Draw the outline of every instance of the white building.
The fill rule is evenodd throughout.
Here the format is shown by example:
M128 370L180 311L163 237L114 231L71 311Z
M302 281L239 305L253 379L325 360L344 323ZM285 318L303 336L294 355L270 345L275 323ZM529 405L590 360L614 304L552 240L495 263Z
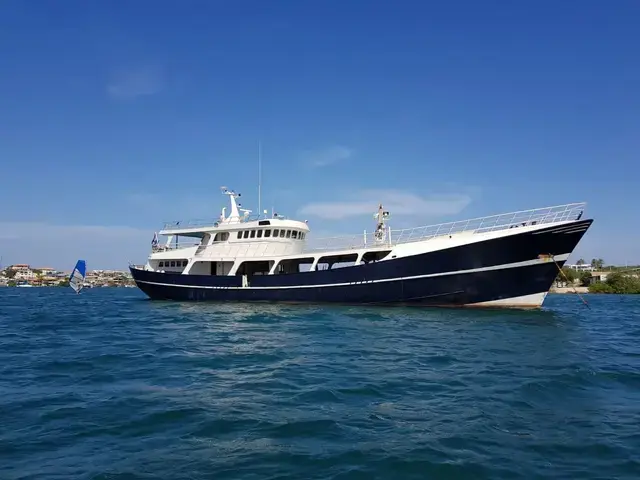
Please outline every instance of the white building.
M14 277L14 280L18 281L25 280L32 280L36 278L38 276L30 269L22 270L24 269L22 269L17 271Z
M592 271L595 269L589 264L586 263L582 264L566 264L565 266L569 268L574 270L583 272L586 271Z

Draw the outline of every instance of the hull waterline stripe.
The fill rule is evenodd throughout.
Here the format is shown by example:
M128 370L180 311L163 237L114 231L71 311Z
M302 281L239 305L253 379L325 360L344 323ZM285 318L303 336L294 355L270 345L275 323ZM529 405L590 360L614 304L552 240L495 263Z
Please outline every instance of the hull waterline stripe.
M335 283L325 284L303 285L279 286L221 286L199 285L188 285L167 283L135 279L136 283L141 283L160 286L203 289L222 290L234 289L243 290L263 290L294 289L313 288L332 287L351 286L364 284L385 283L399 281L411 280L444 276L475 273L498 270L532 266L552 262L552 259L536 259L524 261L479 268L446 272L402 277L389 278L365 281ZM571 253L554 256L556 261L566 261Z

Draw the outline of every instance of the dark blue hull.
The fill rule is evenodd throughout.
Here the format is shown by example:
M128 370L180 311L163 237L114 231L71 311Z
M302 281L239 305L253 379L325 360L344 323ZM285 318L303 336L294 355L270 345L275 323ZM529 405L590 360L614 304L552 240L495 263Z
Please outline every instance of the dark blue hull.
M565 260L551 261L540 260L540 256L548 255L559 256L571 253L593 221L584 220L531 232L527 232L411 256L355 266L322 271L248 277L248 286L243 286L242 276L188 275L147 271L131 267L131 272L138 287L152 299L188 301L247 301L418 305L445 306L459 306L492 302L538 295L542 298L551 286ZM528 306L524 305L510 305L505 301L504 306Z

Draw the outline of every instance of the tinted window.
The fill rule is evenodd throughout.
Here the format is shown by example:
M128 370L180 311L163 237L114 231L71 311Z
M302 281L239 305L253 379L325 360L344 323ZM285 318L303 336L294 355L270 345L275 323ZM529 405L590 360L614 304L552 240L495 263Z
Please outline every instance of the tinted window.
M240 239L242 238L242 233L240 230L237 234L237 238Z
M293 239L296 239L297 237L297 231L292 231L292 235L291 235Z
M256 232L255 230L252 230L250 236L250 238L255 238Z
M257 237L260 238L262 237L263 230L258 230L257 233Z
M273 234L274 237L278 237L279 233L279 230L278 229L274 229Z
M270 237L271 235L271 230L267 229L266 231L265 229L265 233L264 236L266 237Z

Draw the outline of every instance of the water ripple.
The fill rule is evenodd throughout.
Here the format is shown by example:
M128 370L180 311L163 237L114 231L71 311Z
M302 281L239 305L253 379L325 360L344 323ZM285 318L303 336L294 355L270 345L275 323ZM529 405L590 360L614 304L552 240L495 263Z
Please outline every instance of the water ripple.
M640 348L640 297L588 296L592 309L587 311L573 296L550 296L544 311L536 312L258 305L214 305L147 301L134 289L95 289L78 296L61 289L2 289L0 295L0 479L50 479L215 479L550 478L638 478L640 467Z

